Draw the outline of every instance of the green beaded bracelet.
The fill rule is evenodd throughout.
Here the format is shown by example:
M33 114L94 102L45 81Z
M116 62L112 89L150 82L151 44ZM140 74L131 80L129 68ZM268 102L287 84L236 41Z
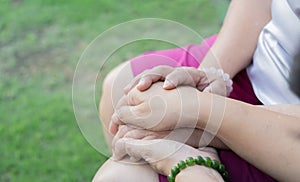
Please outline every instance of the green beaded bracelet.
M179 161L176 166L172 167L171 172L167 177L168 181L171 182L175 182L175 179L178 173L186 168L186 167L193 166L196 164L198 165L202 165L213 169L218 171L222 177L225 182L229 181L228 180L228 173L226 170L224 165L220 163L216 160L212 160L208 157L203 158L202 156L198 156L194 158L193 157L189 157L184 161Z

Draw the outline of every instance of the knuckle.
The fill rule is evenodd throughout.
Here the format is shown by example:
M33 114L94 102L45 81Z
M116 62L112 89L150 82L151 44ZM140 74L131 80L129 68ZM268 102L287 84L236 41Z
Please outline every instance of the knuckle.
M123 108L119 108L116 112L116 116L117 116L119 120L123 122L126 118L124 113Z
M160 73L163 73L172 69L172 67L164 65L156 67L155 68L154 70Z
M120 125L119 128L119 132L122 133L126 132L128 128L127 127L126 125Z
M192 67L188 67L187 69L186 67L186 73L191 76L198 76L199 74L199 70Z
M128 98L128 103L126 104L131 105L136 105L140 104L141 100L140 102L140 93L141 95L140 91L139 93L137 89L134 89L130 91L127 96Z
M142 104L140 105L138 106L140 107L136 107L133 112L134 112L135 115L139 117L143 117L148 113L149 109L147 105L146 104Z

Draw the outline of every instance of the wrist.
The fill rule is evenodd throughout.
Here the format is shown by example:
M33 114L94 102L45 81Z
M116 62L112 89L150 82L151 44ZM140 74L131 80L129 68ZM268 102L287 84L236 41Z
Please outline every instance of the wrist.
M207 167L203 166L193 166L195 167L188 168L179 173L176 177L175 181L178 182L195 181L195 179L203 181L223 181L222 177L217 171Z
M224 165L219 163L217 160L212 160L208 157L203 158L202 156L198 156L194 158L193 157L189 157L185 160L184 161L180 161L170 170L170 174L168 176L168 181L171 182L189 181L193 181L201 179L201 181L211 181L213 180L222 181L223 178L226 181L228 181L228 173Z
M233 89L232 84L233 86L233 82L231 79L229 74L225 73L223 69L218 67L210 67L206 68L202 68L201 71L203 71L205 74L209 85L203 90L206 91L220 95L227 96L229 96Z
M205 92L198 92L198 97L197 95L198 102L200 105L198 115L197 121L196 128L201 129L201 130L204 129L209 119L210 112L211 110L212 104L211 99L212 101L212 94Z
M208 132L213 135L218 135L219 129L220 129L226 113L225 112L227 101L228 98L214 94L207 93L203 92L199 92L198 95L198 101L201 105L200 106L197 124L196 128L207 131Z

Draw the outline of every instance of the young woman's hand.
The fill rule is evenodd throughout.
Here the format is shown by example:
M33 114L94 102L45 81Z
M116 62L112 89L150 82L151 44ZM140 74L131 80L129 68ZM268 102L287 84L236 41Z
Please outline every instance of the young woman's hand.
M158 66L151 69L145 71L139 75L134 78L124 89L125 93L127 94L130 90L136 86L138 90L143 91L148 89L154 83L160 81L164 81L163 89L172 89L178 86L183 85L187 85L196 88L201 91L208 85L207 79L205 73L192 67L181 67L175 68L168 66Z
M230 79L228 74L224 74L221 70L218 70L213 68L207 69L204 71L191 67L181 67L175 68L167 66L159 66L154 68L153 68L142 73L136 77L124 88L124 91L127 95L132 88L136 87L139 91L144 91L150 88L153 83L160 81L164 81L163 88L168 90L173 89L179 86L184 85L193 87L200 91L208 92L224 96L228 96L232 90L232 82Z

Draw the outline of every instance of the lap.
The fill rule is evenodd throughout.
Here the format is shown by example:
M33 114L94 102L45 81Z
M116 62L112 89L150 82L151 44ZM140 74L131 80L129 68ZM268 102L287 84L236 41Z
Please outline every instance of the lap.
M206 39L200 44L199 45L191 44L185 47L166 50L154 51L147 52L130 60L131 67L133 75L135 76L147 69L150 69L156 66L167 65L167 66L176 67L184 66L193 67L197 68L200 64L208 51L210 47L216 39L216 35L215 35Z
M147 69L150 69L156 66L165 65L175 67L185 66L196 67L200 65L202 60L209 49L209 46L211 46L216 38L216 36L206 39L201 45L190 45L184 48L179 48L167 50L160 51L156 51L148 52L140 56L134 58L127 62L125 71L123 70L124 75L129 74L135 76ZM258 180L269 179L273 181L269 176L261 172L253 166L249 164L231 151L221 152L221 159L228 169L229 173L231 179L239 179L239 181L247 181L247 179L254 177ZM256 97L254 93L249 79L245 70L243 70L237 74L233 80L233 91L230 96L231 98L243 101L248 103L255 104L262 104ZM115 84L119 87L112 90L121 90L117 97L120 97L122 89L119 84ZM120 80L124 80L124 77L119 76ZM160 176L160 181L164 181L161 179L167 179ZM124 81L121 82L125 87ZM127 168L124 165L120 165L125 168ZM238 172L236 171L238 168Z

